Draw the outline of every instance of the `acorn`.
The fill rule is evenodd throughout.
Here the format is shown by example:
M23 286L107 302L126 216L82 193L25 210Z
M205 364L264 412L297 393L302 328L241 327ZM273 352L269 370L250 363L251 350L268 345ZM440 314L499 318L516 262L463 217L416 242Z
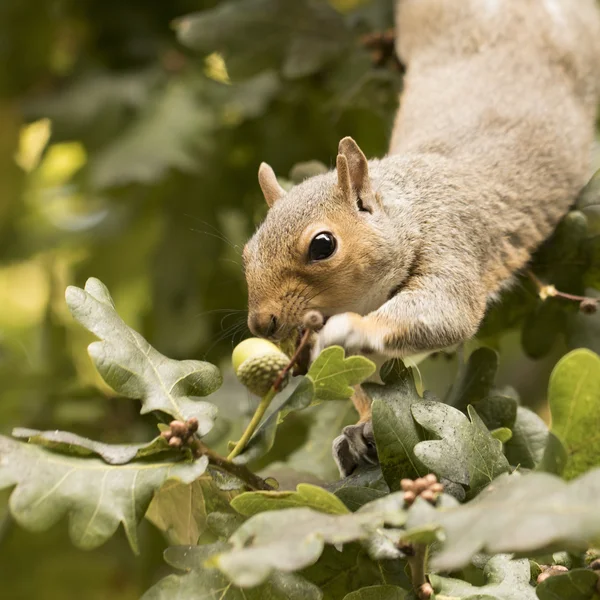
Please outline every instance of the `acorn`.
M289 363L289 358L273 343L261 338L249 338L237 345L232 354L232 362L235 373L242 384L253 393L262 397L267 393L275 382L280 373ZM287 383L287 376L281 385L281 390Z

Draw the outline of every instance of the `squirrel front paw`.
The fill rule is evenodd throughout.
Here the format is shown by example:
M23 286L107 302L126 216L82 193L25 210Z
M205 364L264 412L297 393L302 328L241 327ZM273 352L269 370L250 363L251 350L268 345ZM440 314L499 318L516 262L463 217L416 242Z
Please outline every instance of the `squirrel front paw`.
M378 458L372 423L371 421L367 421L348 426L343 429L342 434L333 441L332 450L333 457L338 467L341 477L347 477L358 467L362 465L374 465L378 464Z
M372 323L370 317L363 317L355 313L343 313L331 317L319 333L312 354L313 361L325 347L337 345L342 346L349 354L360 353L379 353L383 351L383 335L379 327Z

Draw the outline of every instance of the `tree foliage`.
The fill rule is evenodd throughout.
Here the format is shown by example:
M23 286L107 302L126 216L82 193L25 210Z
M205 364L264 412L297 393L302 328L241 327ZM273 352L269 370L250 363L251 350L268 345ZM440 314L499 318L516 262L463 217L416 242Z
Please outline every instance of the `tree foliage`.
M107 2L40 0L34 3L5 0L0 13L0 107L0 399L0 561L4 587L16 598L76 597L86 585L90 598L245 598L357 600L414 598L415 548L428 547L430 560L424 566L436 598L598 598L598 575L586 565L600 541L598 436L600 313L588 314L573 297L600 298L600 188L597 174L512 288L489 310L476 339L449 360L433 356L414 369L411 360L385 365L381 383L364 384L373 399L373 427L380 463L339 481L330 442L357 417L348 397L375 370L370 361L329 348L275 400L241 455L228 462L228 442L239 438L257 403L233 378L228 362L231 346L245 335L245 289L239 252L265 210L255 177L260 161L270 162L286 188L330 165L340 137L352 134L370 157L384 154L403 78L386 49L369 46L362 35L382 32L392 26L392 3L382 0L267 0ZM401 481L434 473L446 487L436 503L406 501ZM179 447L163 436L171 419L185 421L198 419L198 430ZM541 566L559 562L557 552L568 552L570 571L535 585ZM92 554L71 550L63 535L66 529L73 545Z

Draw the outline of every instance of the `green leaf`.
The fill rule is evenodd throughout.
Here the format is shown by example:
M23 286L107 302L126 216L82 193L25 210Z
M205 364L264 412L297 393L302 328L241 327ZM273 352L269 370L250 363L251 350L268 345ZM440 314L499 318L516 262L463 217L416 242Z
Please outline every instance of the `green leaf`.
M568 458L567 450L559 439L550 431L548 434L545 450L541 461L537 466L537 470L557 475L562 475L567 464Z
M365 384L364 389L372 399L372 415L375 438L382 472L390 489L395 491L400 489L400 481L404 478L414 478L427 474L427 468L414 453L414 447L426 437L423 430L413 418L411 411L411 407L423 401L416 389L412 372L399 361L395 361L391 370L382 371L382 378L385 385Z
M414 449L415 455L436 475L470 488L471 494L476 494L498 476L509 470L509 465L502 451L502 444L493 438L473 408L469 405L468 412L469 420L463 413L440 402L424 401L412 405L411 410L416 422L440 439L420 442Z
M570 349L577 349L586 348L598 354L600 353L600 310L593 314L585 314L581 312L571 313L568 315L567 336L567 344ZM596 289L588 287L584 290L585 295L591 297L600 298L600 253L599 251L598 262L598 274L587 272L592 276L597 277Z
M520 327L523 321L534 308L537 302L537 291L533 283L528 277L522 275L517 278L518 283L503 293L502 302L491 304L477 333L477 338L488 344L497 343L499 337L508 330Z
M600 232L598 234L586 241L587 261L587 269L584 278L584 285L588 288L585 292L597 297L600 290Z
M535 589L530 584L530 568L528 560L510 560L509 556L500 555L491 558L484 568L484 574L487 584L483 586L474 586L462 580L442 577L435 575L430 575L430 581L435 592L435 599L440 600L537 600Z
M306 484L299 484L295 492L290 491L278 492L264 491L242 493L231 501L231 506L239 513L245 516L251 516L262 512L289 508L306 507L328 514L346 514L350 512L341 500L331 493L317 486Z
M507 443L512 437L512 432L510 429L502 427L504 428L498 428L490 431L491 436L495 439L499 441L503 444Z
M552 349L560 334L565 330L566 324L566 315L559 301L553 298L549 298L539 302L533 311L527 318L524 324L521 334L521 339L523 348L528 356L535 359L539 359L548 355Z
M582 284L582 279L588 265L586 245L588 236L588 221L586 215L580 211L571 210L558 225L554 234L536 253L532 262L532 269L544 283L554 284L557 289L565 292L580 293ZM557 330L562 331L564 324L564 311L560 311L557 322L546 321L549 330ZM551 298L543 303L561 305L561 300ZM549 309L544 318L549 316L553 310ZM539 334L543 336L547 333L540 329Z
M342 492L342 490L348 490L351 494L353 490L369 489L386 494L390 492L389 488L383 477L381 469L378 465L361 465L348 476L344 478L328 484L325 488L339 496L338 492Z
M346 358L344 349L338 346L331 346L323 351L312 364L306 376L314 383L315 402L334 400L342 400L350 398L355 391L351 386L358 385L370 377L375 371L376 367L371 361L361 356L353 356Z
M444 402L466 413L467 405L474 405L478 410L477 403L489 396L493 387L498 365L498 355L493 349L483 347L476 350L471 354L466 365L462 366L455 382L452 386Z
M208 53L218 50L222 52L229 72L234 77L248 77L268 68L281 68L286 77L302 77L316 72L347 48L351 39L342 19L327 3L299 0L291 4L283 0L245 0L220 3L216 8L179 19L176 24L178 35L181 42L202 53Z
M508 553L517 553L521 555L542 554L559 550L577 551L584 550L600 541L600 519L598 515L598 498L600 494L600 469L596 469L568 483L553 475L533 472L522 475L505 475L499 478L476 498L466 504L450 508L425 510L421 506L418 513L409 512L407 527L409 536L412 528L442 529L444 542L438 554L432 558L433 570L455 570L467 565L473 556L480 552L489 554Z
M493 395L485 398L473 405L486 427L491 430L501 428L507 428L512 430L516 420L518 403L515 399L510 397Z
M313 381L304 376L295 389L283 403L263 421L248 443L243 453L237 456L233 461L237 464L246 464L263 456L269 452L273 446L278 425L289 413L307 408L313 402L315 395Z
M137 525L142 519L155 493L167 480L175 479L188 484L204 473L208 460L204 457L196 461L151 463L141 462L118 466L110 465L96 458L70 457L55 453L38 446L20 443L0 436L0 489L16 485L10 497L10 509L15 520L24 527L33 531L45 531L65 515L69 515L69 533L74 544L80 548L89 549L99 546L114 534L121 522L134 552L138 552Z
M199 435L205 435L212 427L217 410L212 404L194 399L193 396L205 396L217 390L223 381L217 367L205 362L189 360L179 361L168 359L153 348L141 336L126 325L118 315L108 290L98 279L90 278L86 283L85 290L71 286L67 288L66 299L74 318L103 341L92 343L88 348L89 354L102 377L115 391L129 398L142 399L141 414L153 411L162 411L178 419L199 418Z
M329 515L307 508L290 508L285 510L262 512L253 516L240 527L230 539L233 549L218 556L215 563L235 584L245 587L257 585L265 581L274 570L295 571L311 565L321 556L325 544L343 544L354 541L371 539L372 544L388 541L380 530L385 525L400 527L405 519L403 493L396 493L367 504L354 513L338 515Z
M363 588L349 594L344 597L344 600L404 600L407 596L407 592L401 588L396 586L383 585L381 586L372 586Z
M213 113L198 102L197 91L193 88L199 84L182 77L169 79L160 93L156 93L148 99L138 117L94 156L90 166L90 179L96 188L106 188L134 183L150 184L161 180L172 169L187 172L198 170L200 149L206 150L215 125Z
M243 590L231 584L218 570L206 567L205 563L217 553L226 550L227 545L222 543L203 546L179 546L168 548L164 554L165 561L173 567L186 572L182 574L173 574L165 577L143 595L142 600L202 600L321 600L322 594L316 586L296 575L275 573L262 585L249 590Z
M600 464L600 432L589 424L600 422L600 357L589 350L581 349L573 351L562 358L553 370L550 380L548 396L552 417L552 432L565 444L568 454L568 460L564 474L564 478L571 479Z
M326 546L322 555L316 563L303 570L301 574L319 587L323 592L325 600L343 600L349 592L368 586L393 585L408 589L410 584L405 572L406 565L403 559L373 561L367 554L363 547L358 543L348 543L337 549L332 546Z
M365 487L355 486L357 487L351 486L337 489L335 494L344 504L349 509L354 512L366 504L372 501L387 495L388 492L376 489Z
M510 464L518 467L529 469L535 469L539 467L543 460L545 451L549 441L549 433L548 428L544 421L534 412L524 407L518 407L516 420L512 428L512 437L505 447L505 454Z
M12 436L55 451L74 456L98 456L108 463L114 465L125 464L135 459L146 457L167 451L172 451L165 439L160 436L145 444L107 444L82 437L72 433L55 430L51 431L43 431L21 428L17 428L12 431Z
M207 518L209 514L217 512L223 513L230 512L229 504L232 494L220 491L210 477L202 476L192 483L186 484L175 481L167 481L154 496L145 516L151 522L167 535L170 544L177 545L195 545L207 526Z
M600 593L598 586L599 579L597 572L587 569L575 569L566 573L550 577L537 586L536 591L539 600L600 600Z

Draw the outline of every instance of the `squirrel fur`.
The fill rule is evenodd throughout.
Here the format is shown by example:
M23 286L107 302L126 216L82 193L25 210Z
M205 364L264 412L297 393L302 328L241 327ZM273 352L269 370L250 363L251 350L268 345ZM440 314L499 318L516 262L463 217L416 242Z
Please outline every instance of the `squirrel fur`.
M342 345L350 352L364 352L387 357L403 357L453 346L475 335L486 311L564 216L589 177L600 88L600 14L594 0L398 0L396 7L396 50L407 71L388 154L380 160L367 160L355 141L346 137L340 142L335 170L306 180L285 193L270 166L261 164L258 181L270 208L266 218L243 250L249 295L249 328L256 334L282 340L301 325L303 314L314 308L328 319L316 342L315 353L330 345ZM323 260L309 260L309 249L316 235L325 232L335 237L335 252ZM369 402L359 390L355 399L363 424L369 420ZM343 473L359 463L354 447L354 462L339 465Z

